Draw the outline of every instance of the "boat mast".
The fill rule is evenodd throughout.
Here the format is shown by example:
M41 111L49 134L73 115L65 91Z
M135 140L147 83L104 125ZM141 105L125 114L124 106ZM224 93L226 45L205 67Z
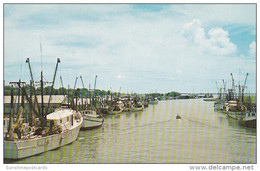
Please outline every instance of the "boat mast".
M57 58L57 61L54 74L52 83L51 90L49 97L48 104L46 110L46 114L49 109L51 98L51 97L53 93L53 89L55 82L56 75L57 71L58 65L60 62L60 58ZM45 118L46 120L46 115Z
M76 85L78 77L77 76L74 84L73 96L72 99L73 108L75 109L75 107L76 107L74 102L75 92ZM77 104L76 103L76 105L77 105Z
M70 108L70 102L69 101L70 97L69 99L70 95L70 86L68 84L68 92L67 90L68 96L67 94L68 102L68 108Z
M246 77L244 83L244 85L242 87L242 94L241 103L245 102L244 101L244 92L246 85L245 87L247 80L249 74L247 72Z
M97 75L95 76L94 89L92 97L92 108L94 104L95 93L96 83Z
M223 93L222 98L225 99L226 95L226 89L227 81L226 83L224 79L222 80L223 82Z
M14 105L13 98L14 100L13 93L13 86L11 86L11 94L10 92L11 98L11 105L10 110L9 121L7 133L6 132L5 138L7 138L8 134L10 135L12 130L11 130L13 126L12 123L13 125L13 107L14 109L13 103ZM12 138L11 136L10 138Z
M29 108L29 125L32 126L33 122L32 110L33 106L32 106L30 107ZM32 88L32 80L30 80L30 90L29 88L30 93L30 97L28 98L32 99L32 93L33 95Z
M232 88L234 96L234 98L233 96L234 100L236 100L236 96L235 85L233 75L231 72L232 82Z
M60 75L60 79L62 87L63 89L64 87L62 77Z
M41 78L40 82L41 92L41 116L40 120L41 122L41 126L44 127L45 125L46 116L44 114L44 99L43 84L43 71L41 71Z
M21 86L21 84L18 84L19 88L21 88L23 93L24 93L25 96L27 101L29 102L29 106L31 110L32 109L35 114L39 116L39 114L35 109L33 106L32 100L28 95L24 86Z
M83 91L85 88L82 76L80 76L81 81L81 83L82 81ZM83 104L83 96L81 94L82 106ZM87 100L87 95L85 93L86 98L86 102ZM82 93L83 95L83 92Z
M85 89L85 88L82 76L80 76L80 77L82 84L83 88Z
M31 67L29 58L27 58L26 61L26 63L28 63L30 73L32 86L34 87L34 92L36 104L39 112L40 112L40 108L38 102L36 88L34 82L33 75ZM40 117L39 115L38 117Z

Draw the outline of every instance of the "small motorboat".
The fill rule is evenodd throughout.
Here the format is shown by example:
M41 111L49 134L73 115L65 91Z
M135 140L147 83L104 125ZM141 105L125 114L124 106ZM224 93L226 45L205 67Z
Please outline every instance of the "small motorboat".
M176 119L181 119L181 116L178 114L177 113Z

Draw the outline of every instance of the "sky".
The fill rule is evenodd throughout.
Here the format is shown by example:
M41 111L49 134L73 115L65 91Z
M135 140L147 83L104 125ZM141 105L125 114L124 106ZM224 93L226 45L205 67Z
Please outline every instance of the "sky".
M218 88L223 87L222 80L227 81L227 86L231 88L231 77L229 73L233 73L235 84L243 84L247 73L249 73L246 91L256 92L256 4L251 4L4 4L4 78L6 85L11 81L21 80L28 82L30 78L28 66L25 62L26 58L30 58L35 81L40 79L40 71L43 70L45 81L52 81L57 58L61 60L58 69L55 83L55 87L61 87L60 76L65 87L73 87L76 78L82 76L85 87L93 87L95 78L97 74L97 88L106 90L119 91L121 86L121 92L153 93L158 92L164 93L172 91L196 93L197 92L217 92L217 82ZM80 79L78 79L76 87L83 87ZM43 49L41 53L40 44Z

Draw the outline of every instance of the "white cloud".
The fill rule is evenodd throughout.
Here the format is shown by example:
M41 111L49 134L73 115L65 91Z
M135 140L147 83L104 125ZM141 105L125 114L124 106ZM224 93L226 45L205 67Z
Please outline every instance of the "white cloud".
M251 57L255 57L256 55L256 43L254 40L249 46L249 53Z
M132 8L132 13L128 13L129 9L129 5L116 5L92 6L84 5L71 8L67 6L65 11L58 7L44 8L50 15L56 23L52 24L45 23L41 25L40 20L32 21L30 16L36 17L43 11L38 5L26 7L26 4L24 8L17 8L5 18L4 39L5 76L6 82L19 78L15 76L21 63L25 63L25 58L30 57L33 66L37 77L39 72L40 52L39 48L40 36L43 47L43 58L45 78L51 79L53 75L55 63L57 57L61 58L61 73L63 76L64 85L73 85L76 76L82 75L85 81L93 85L95 75L98 74L98 79L97 88L108 89L110 86L117 89L121 86L123 90L136 91L143 92L157 89L165 92L173 90L180 91L192 91L193 88L198 91L215 91L215 81L224 77L229 76L230 72L238 71L238 67L249 72L256 72L250 69L254 67L254 63L244 60L242 64L235 55L236 49L235 44L230 41L229 33L220 27L216 27L209 29L203 25L204 21L199 16L197 20L191 20L197 15L196 11L192 16L193 11L184 9L188 14L183 17L169 15L166 10L159 13L141 13L141 18ZM70 18L71 14L83 15L89 12L94 18L83 17L83 19ZM24 22L32 24L32 27L22 28ZM42 27L34 27L36 21ZM12 66L17 65L16 71ZM179 34L182 29L184 34ZM100 20L94 17L103 18ZM190 23L185 24L186 20ZM209 14L203 12L203 15ZM27 65L25 69L27 73Z
M187 37L190 41L202 51L206 53L222 55L227 55L234 54L236 51L236 45L230 41L229 34L229 33L221 28L217 27L215 28L211 28L208 32L208 37L205 33L205 30L202 25L200 20L195 18L192 22L188 23L187 23L183 26L183 30L182 34Z
M171 11L175 12L179 12L179 13L184 15L183 19L188 20L186 19L197 18L201 21L207 25L217 25L236 24L243 25L256 26L256 4L194 4L187 4L183 5L175 5L171 6Z

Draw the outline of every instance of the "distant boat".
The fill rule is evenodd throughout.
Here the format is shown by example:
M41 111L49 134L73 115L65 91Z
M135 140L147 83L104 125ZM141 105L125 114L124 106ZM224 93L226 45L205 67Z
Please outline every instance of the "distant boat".
M176 119L181 119L181 116L178 114L177 113Z
M131 101L126 101L124 104L125 107L124 107L123 111L126 112L131 112L133 109L133 102Z
M96 111L94 110L84 110L83 112L82 110L83 123L81 128L84 129L88 129L97 127L102 126L102 125L104 121L104 117L101 115L97 115Z
M112 105L109 109L108 114L112 115L119 114L123 112L124 106L123 102L120 100L116 100L118 101L114 101Z
M152 98L149 103L150 104L158 104L158 100L155 96L155 98Z
M252 128L256 128L256 113L254 112L248 112L250 111L246 112L246 116L239 119L239 123L244 126L247 127Z
M149 104L148 100L145 100L144 103L144 107L148 107L149 105Z
M22 128L24 132L20 139L16 136L10 137L5 138L4 143L4 158L9 159L18 159L27 157L42 153L51 150L55 149L73 142L75 141L77 137L83 121L83 119L80 113L70 109L61 109L61 108L47 115L47 125L50 125L43 129L39 127L35 131L35 127L31 127L28 125L22 124Z
M227 116L233 119L236 119L237 120L245 116L246 109L244 105L243 106L239 106L239 103L238 102L233 100L234 101L227 101L229 102L225 104L226 108L225 106Z
M133 111L143 111L144 107L142 103L140 102L136 102L138 103L134 104L132 112Z
M109 108L108 104L106 103L103 104L102 103L100 109L102 114L108 114Z
M121 108L117 106L116 107L109 109L111 110L107 113L111 115L119 114L123 112L123 108Z

